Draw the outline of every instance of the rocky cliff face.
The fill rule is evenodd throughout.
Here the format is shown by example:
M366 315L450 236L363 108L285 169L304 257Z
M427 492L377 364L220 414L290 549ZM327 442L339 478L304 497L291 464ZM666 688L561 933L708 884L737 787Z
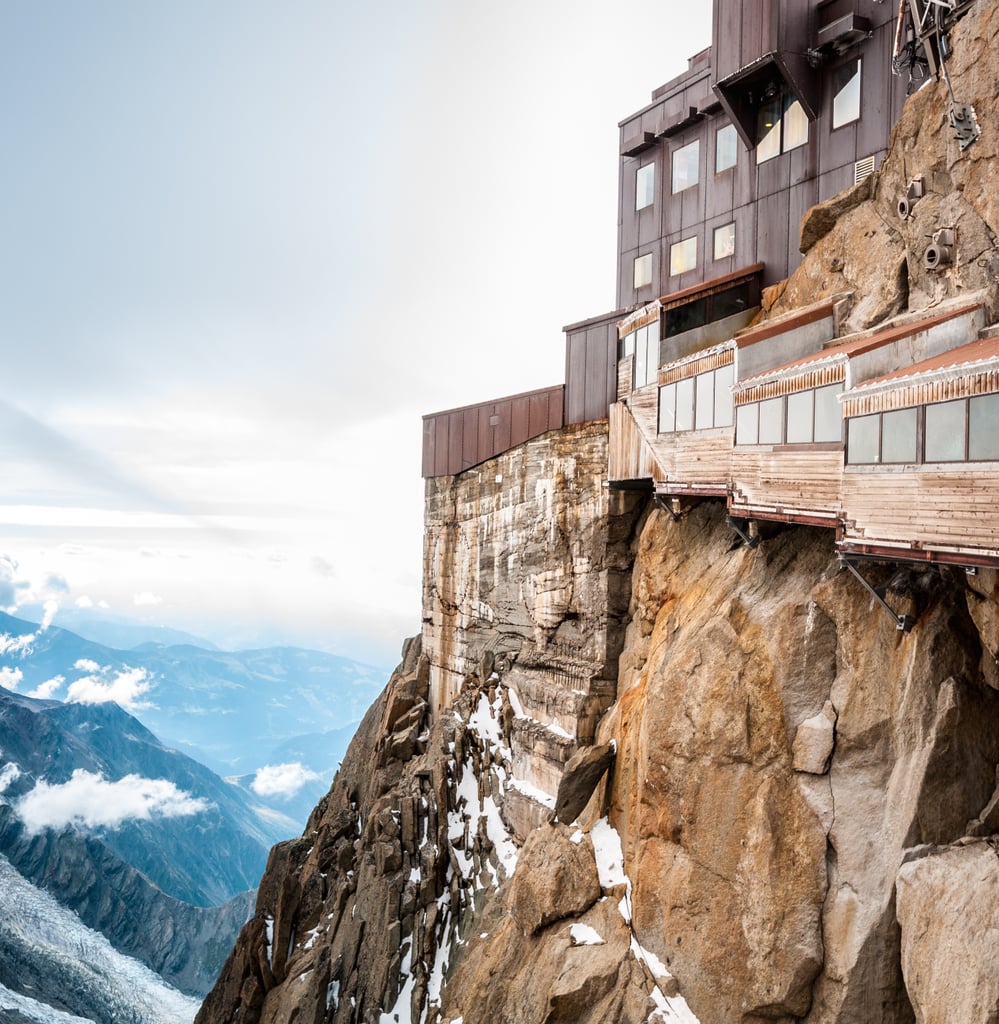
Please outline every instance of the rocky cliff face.
M256 909L198 1019L205 1024L430 1021L445 1024L696 1021L706 1024L911 1024L999 1021L999 840L999 580L995 571L884 565L867 569L892 606L917 624L904 634L836 559L831 530L773 526L751 550L727 527L723 502L707 500L676 520L642 497L609 495L596 482L602 426L556 434L428 490L427 588L423 642L407 645L403 664L365 720L329 794L315 811L302 838L274 849ZM977 109L983 137L963 154L946 125L947 87L933 84L911 99L884 168L858 192L812 212L804 225L805 264L769 301L771 314L850 288L854 328L964 292L981 293L995 318L998 209L986 186L999 157L995 81L999 8L979 3L956 29L951 74L955 92ZM943 220L958 228L958 261L932 276L921 267L927 235ZM916 174L928 184L911 222L898 219L895 200Z

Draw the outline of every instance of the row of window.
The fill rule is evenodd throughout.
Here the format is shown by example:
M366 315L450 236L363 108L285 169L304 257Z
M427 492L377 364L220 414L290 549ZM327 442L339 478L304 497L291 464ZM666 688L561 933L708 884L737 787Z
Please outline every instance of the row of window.
M847 422L847 462L851 464L906 464L975 461L999 461L999 394L992 394L849 418ZM735 411L736 445L838 443L843 439L843 423L839 401L844 385L835 384L739 406ZM658 430L667 433L733 425L733 367L729 365L660 388Z
M733 365L729 364L661 387L659 393L658 432L665 433L705 429L732 425L733 411L732 387L733 381Z
M848 422L847 461L852 464L926 463L999 460L999 393L850 418Z
M696 268L698 256L698 239L696 235L671 244L669 252L669 276L676 276ZM714 229L713 234L713 259L717 261L735 255L736 226L734 221ZM653 281L653 253L646 253L634 259L633 283L635 290L651 285Z
M736 412L736 445L842 442L843 429L841 412L838 399L843 389L842 384L835 384L741 405Z
M757 110L756 162L760 164L806 143L808 138L808 120L800 103L786 90L774 85ZM861 111L861 62L859 58L831 71L832 105L832 128L837 129L859 119ZM695 140L671 152L671 193L677 194L697 184L699 180L700 140ZM735 126L728 124L716 130L715 151L715 174L720 173L737 165L738 139ZM636 169L635 211L653 206L655 195L655 163L651 162Z

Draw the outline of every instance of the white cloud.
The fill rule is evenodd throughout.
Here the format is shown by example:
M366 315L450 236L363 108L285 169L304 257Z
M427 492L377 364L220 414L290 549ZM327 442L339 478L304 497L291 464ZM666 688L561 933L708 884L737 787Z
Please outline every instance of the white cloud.
M78 670L92 673L101 671L101 666L92 660L83 658L76 661L73 667Z
M258 795L264 797L277 797L288 799L294 796L306 783L320 779L319 775L298 762L275 765L266 765L258 770L250 788Z
M23 677L22 669L16 668L12 668L8 666L2 666L0 669L0 686L4 687L10 690L16 690Z
M8 634L0 634L0 655L8 654L18 656L22 656L30 653L33 644L36 638L35 634L27 634L16 637L13 637Z
M60 674L45 681L27 694L30 697L38 699L51 699L56 691L62 686L65 681L65 677Z
M93 828L100 827L116 828L127 820L148 820L154 817L171 818L188 816L204 812L210 806L206 800L195 798L167 780L147 779L132 773L115 782L108 781L102 774L77 769L67 783L52 785L40 780L34 788L17 802L16 809L29 832L36 833L46 828L58 829L68 825Z
M75 600L76 607L85 609L93 607L94 601L87 595L82 595Z
M59 602L53 599L49 599L44 602L43 609L44 612L42 621L40 625L40 631L44 631L49 628L59 608Z
M96 704L115 702L125 710L134 711L151 705L141 699L152 687L152 678L145 668L128 668L114 673L107 667L101 669L95 666L90 675L82 677L69 685L66 699L68 703ZM76 667L82 667L79 661Z
M22 773L18 765L9 762L0 769L0 794L4 793L10 785L20 777Z
M148 591L133 595L133 604L140 607L145 606L153 606L161 604L163 599L160 596Z

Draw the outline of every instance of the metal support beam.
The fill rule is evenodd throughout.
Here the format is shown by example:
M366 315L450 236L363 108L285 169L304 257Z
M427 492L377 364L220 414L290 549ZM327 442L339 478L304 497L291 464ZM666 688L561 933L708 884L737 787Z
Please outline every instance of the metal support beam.
M739 520L730 515L726 517L726 523L743 541L747 547L754 549L759 545L760 539L758 529L752 520L744 520L746 523L746 530L739 526Z
M907 615L896 613L888 604L884 598L864 577L853 562L841 554L839 558L841 566L845 566L871 595L887 612L896 623L896 630L909 633L915 624L915 620Z

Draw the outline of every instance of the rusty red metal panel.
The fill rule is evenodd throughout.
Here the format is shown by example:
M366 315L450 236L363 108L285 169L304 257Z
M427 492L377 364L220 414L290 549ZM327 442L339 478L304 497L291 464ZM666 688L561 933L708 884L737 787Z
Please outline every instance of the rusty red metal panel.
M462 467L462 453L463 443L462 432L464 416L461 410L448 414L448 451L447 462L449 467Z
M477 409L465 409L462 415L462 469L475 465L478 461L478 428L479 418Z
M490 421L492 428L492 451L497 453L509 450L512 446L512 401L506 400L494 404Z
M434 475L435 462L434 458L435 422L434 417L423 417L422 467L422 476L426 478Z
M449 417L445 415L440 415L435 418L435 440L434 444L435 454L434 476L449 475L448 450L448 435Z
M511 447L521 444L531 436L529 427L530 399L518 398L511 402L511 434L510 443Z
M535 437L546 432L549 418L549 393L541 393L528 397L528 437Z

